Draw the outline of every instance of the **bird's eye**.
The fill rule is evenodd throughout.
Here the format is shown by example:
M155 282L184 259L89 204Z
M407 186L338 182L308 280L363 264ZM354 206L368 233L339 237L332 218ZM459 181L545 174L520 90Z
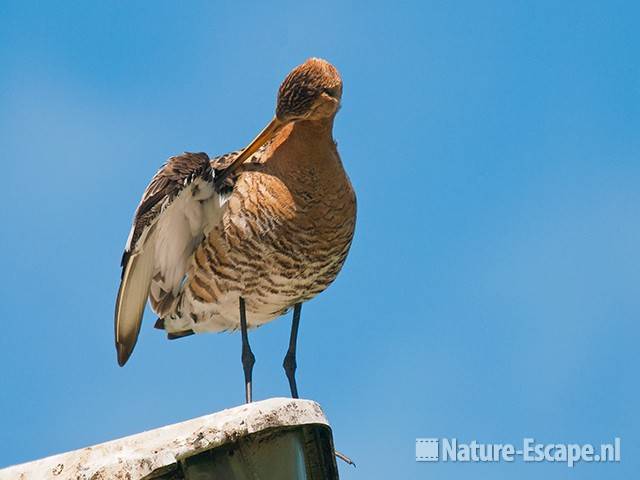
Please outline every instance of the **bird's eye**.
M325 93L328 95L333 98L337 98L338 96L338 88L334 88L324 88L323 91Z

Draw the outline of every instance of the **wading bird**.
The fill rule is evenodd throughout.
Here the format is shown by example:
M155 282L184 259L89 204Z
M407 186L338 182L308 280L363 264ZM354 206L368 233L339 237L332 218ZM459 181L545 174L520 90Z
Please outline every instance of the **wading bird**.
M246 402L252 399L252 370L255 360L249 344L247 330L271 321L293 308L293 319L289 345L283 364L293 397L298 398L295 376L296 364L296 345L302 304L327 288L340 272L350 248L356 221L356 198L338 153L332 134L334 119L340 105L342 81L336 68L324 60L312 58L290 72L279 88L275 116L261 133L244 149L211 159L204 153L186 153L170 158L151 180L137 209L122 261L122 277L115 308L115 340L119 366L127 362L136 343L147 298L158 317L156 327L165 329L170 339L197 333L241 330Z

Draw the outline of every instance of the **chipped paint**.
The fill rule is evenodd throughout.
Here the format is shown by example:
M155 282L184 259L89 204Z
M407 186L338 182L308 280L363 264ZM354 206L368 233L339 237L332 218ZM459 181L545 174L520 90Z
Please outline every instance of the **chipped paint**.
M166 471L179 460L234 441L244 436L276 427L316 424L329 425L319 405L313 401L284 398L274 398L237 407L201 417L97 445L10 467L0 470L0 480L139 480L159 470Z

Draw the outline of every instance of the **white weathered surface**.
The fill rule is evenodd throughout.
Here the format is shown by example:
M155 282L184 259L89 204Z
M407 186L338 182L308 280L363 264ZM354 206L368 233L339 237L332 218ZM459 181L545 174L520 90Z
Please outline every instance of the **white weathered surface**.
M319 405L313 401L285 398L274 398L237 407L209 415L97 445L6 468L0 471L0 480L92 480L121 479L134 480L141 479L157 469L171 465L182 458L223 445L245 435L276 427L328 423Z

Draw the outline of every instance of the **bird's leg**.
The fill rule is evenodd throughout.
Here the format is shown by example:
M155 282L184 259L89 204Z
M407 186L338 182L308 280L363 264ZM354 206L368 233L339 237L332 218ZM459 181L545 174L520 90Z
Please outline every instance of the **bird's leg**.
M296 347L302 304L299 303L294 306L293 318L290 338L289 347L284 359L283 364L284 369L289 382L292 398L299 398L298 395L297 386L295 378L296 365ZM355 466L355 463L350 458L334 449L335 456L349 464Z
M246 403L252 403L252 370L255 363L255 357L250 347L248 339L245 303L244 298L240 297L239 300L240 316L240 320L242 340L242 356L241 356L245 380L245 389Z
M297 303L294 307L293 319L290 337L289 347L283 362L283 366L290 386L291 394L292 398L299 398L297 388L295 377L295 373L297 365L296 362L296 346L301 310L301 303Z

